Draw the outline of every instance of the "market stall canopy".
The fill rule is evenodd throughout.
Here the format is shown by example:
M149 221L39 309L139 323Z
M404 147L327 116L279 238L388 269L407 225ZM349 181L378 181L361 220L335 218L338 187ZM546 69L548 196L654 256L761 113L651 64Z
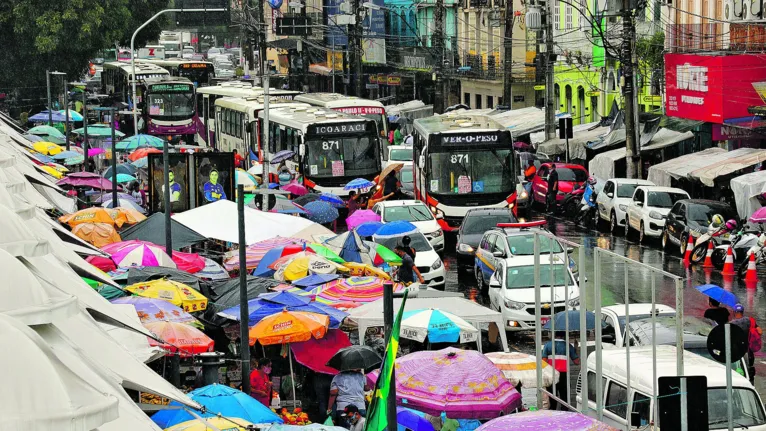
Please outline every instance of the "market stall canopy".
M586 159L585 145L589 142L598 139L608 133L609 127L600 127L600 122L595 122L591 123L583 124L573 126L573 138L569 140L569 150L571 159ZM566 154L566 140L557 137L552 140L545 141L545 132L538 132L530 135L532 144L537 144L537 152L549 155Z
M766 192L766 171L758 171L733 178L730 183L730 187L734 194L738 214L740 218L747 218L762 206L757 197Z
M207 309L201 318L206 324L210 324L216 326L222 326L232 322L216 313L239 304L240 282L238 278L223 282L202 286L202 293L210 299ZM280 285L280 282L271 278L267 278L247 276L247 296L248 300L254 299L259 295L268 292L269 289Z
M534 107L530 107L520 109L501 111L488 110L488 114L495 120L510 130L514 137L519 137L523 135L535 132L543 129L545 124L545 110ZM470 111L475 113L475 110Z
M710 187L714 187L716 178L726 176L746 169L766 161L766 149L742 148L740 150L746 150L735 156L733 155L738 149L729 153L730 157L725 159L690 172L689 177L699 181L704 185Z
M150 242L165 247L165 217L164 213L154 213L145 220L128 228L121 232L121 237L125 240L138 240ZM208 239L186 226L171 218L171 229L173 249L178 250Z
M616 177L615 170L615 162L626 157L626 148L618 148L597 155L588 163L588 172L593 175L599 178L603 178L607 179Z
M502 341L503 350L508 352L507 340L503 324L503 319L501 314L462 297L419 298L408 298L405 307L405 311L410 311L422 309L437 308L455 315L470 323L477 328L485 330L490 323L496 324ZM355 322L358 326L359 334L365 334L369 327L383 327L383 300L381 299L350 310L348 320ZM401 299L394 298L394 309L398 310L401 304ZM364 337L360 335L360 342L364 343Z
M127 328L114 326L109 324L99 323L99 327L131 354L135 358L143 363L149 363L165 355L164 351L158 347L152 346L148 343L149 338L144 335ZM141 324L134 306L129 304L112 304L112 307L124 314L130 316L129 319L139 325Z
M173 219L206 237L223 241L235 243L239 243L237 203L226 200L221 200L187 211L173 215ZM246 244L250 244L276 236L289 237L315 224L305 219L283 214L263 212L245 206L244 210L246 230Z
M688 173L700 167L704 167L717 160L721 160L727 157L727 151L721 148L713 147L694 153L678 157L649 167L647 179L658 186L670 187L673 179L686 178Z
M663 128L660 129L652 136L650 141L645 145L641 145L640 151L645 152L652 151L668 147L675 144L686 140L693 139L694 135L691 131L679 132Z

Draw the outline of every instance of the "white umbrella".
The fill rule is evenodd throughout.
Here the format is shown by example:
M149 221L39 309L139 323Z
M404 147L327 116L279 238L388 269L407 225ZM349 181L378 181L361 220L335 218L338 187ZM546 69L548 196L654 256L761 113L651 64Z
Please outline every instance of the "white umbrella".
M517 352L494 352L485 354L503 373L506 378L516 387L520 382L524 388L537 388L536 367L536 356ZM559 381L559 373L543 360L542 364L543 370L543 386L548 387Z
M419 342L423 342L428 338L429 342L457 342L462 343L477 342L479 339L479 330L463 319L451 313L437 309L432 308L405 312L402 319L400 335L405 338L411 339Z
M129 208L144 214L146 213L146 210L137 203L131 200L118 197L118 202L116 207ZM106 208L115 208L114 201L110 199L106 201L100 206Z

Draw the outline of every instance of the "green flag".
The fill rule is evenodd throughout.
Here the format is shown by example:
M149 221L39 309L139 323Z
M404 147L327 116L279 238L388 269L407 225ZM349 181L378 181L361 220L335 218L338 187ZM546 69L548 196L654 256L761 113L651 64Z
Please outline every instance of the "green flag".
M381 369L379 377L376 383L372 399L368 409L365 427L365 431L384 431L389 427L388 420L388 397L396 394L391 392L391 388L395 383L392 378L395 361L397 355L399 344L400 327L407 296L406 290L402 301L397 315L394 321L391 333L388 341L384 359ZM392 429L396 428L397 424L392 424Z

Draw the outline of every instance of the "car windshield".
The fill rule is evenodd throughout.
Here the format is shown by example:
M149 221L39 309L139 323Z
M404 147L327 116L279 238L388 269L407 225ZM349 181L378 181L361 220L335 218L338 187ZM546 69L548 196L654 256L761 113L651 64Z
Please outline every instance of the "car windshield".
M511 267L507 269L506 274L505 287L509 289L533 288L535 286L534 277L535 268L533 264L529 266ZM575 283L568 275L569 273L565 265L558 264L554 264L552 271L549 264L544 264L540 272L540 287L563 286L567 284L571 286ZM551 272L553 273L551 279Z
M710 205L687 203L688 220L693 221L701 225L710 225L712 218L715 214L721 214L725 220L737 218L736 214L727 206L719 205Z
M447 194L460 195L472 193L511 193L515 188L515 177L512 171L513 166L511 150L481 150L479 151L467 151L447 153L430 153L429 159L430 174L428 178L428 191L435 194Z
M633 195L635 190L638 186L638 184L618 184L617 189L617 198L631 198Z
M412 148L394 148L390 149L389 160L394 161L413 161L413 153Z
M431 245L422 233L418 232L409 235L411 240L410 245L417 252L424 252L431 251L432 249ZM401 244L402 237L380 238L374 237L375 242L384 246L392 250L394 250L396 246Z
M531 233L527 235L512 235L507 237L508 244L512 254L519 256L525 256L534 255L534 234ZM563 249L558 241L551 241L541 239L539 246L541 254L547 254L551 252L551 242L553 247L553 253L562 253Z
M559 181L565 181L582 182L586 181L588 176L587 172L581 169L557 168L559 179Z
M378 140L374 136L367 135L355 136L335 137L326 139L312 138L306 141L305 172L312 178L323 178L351 176L355 177L373 174L379 171L377 144Z
M647 205L652 207L665 208L670 208L679 200L688 199L688 195L679 193L667 192L654 192L650 191L648 194L648 200Z
M411 167L405 167L399 172L400 181L402 184L411 183L413 182L413 172Z
M732 393L732 400L727 399L726 388L722 387L709 387L707 391L708 405L708 423L710 429L726 429L728 422L727 406L729 402L733 403L733 421L736 428L749 427L763 425L766 421L762 405L759 401L755 393L752 389L746 388L734 387Z
M474 215L470 215L465 218L463 222L462 233L465 234L481 234L497 226L498 223L511 223L516 221L511 212L509 211L499 214L482 215L478 214Z
M386 222L397 221L401 220L414 222L434 220L433 216L426 206L422 204L418 204L416 205L392 206L384 208L383 219Z

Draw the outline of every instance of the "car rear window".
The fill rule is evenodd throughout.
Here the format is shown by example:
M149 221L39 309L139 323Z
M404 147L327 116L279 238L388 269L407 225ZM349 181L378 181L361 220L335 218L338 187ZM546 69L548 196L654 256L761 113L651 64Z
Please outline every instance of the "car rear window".
M582 182L586 181L588 176L586 171L579 169L561 168L557 168L558 173L559 177L559 181L567 181Z

